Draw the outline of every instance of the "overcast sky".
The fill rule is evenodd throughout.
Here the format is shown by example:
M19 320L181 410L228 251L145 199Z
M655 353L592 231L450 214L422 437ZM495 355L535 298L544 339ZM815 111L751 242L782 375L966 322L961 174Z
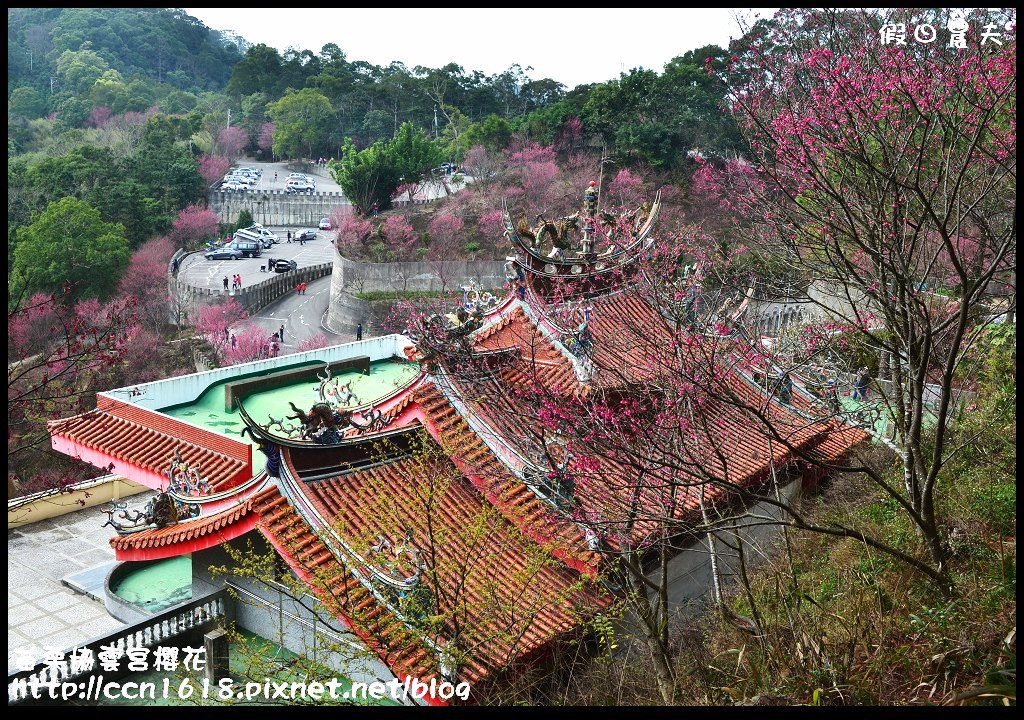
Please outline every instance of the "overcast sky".
M589 9L335 9L262 9L242 6L228 9L184 8L187 12L215 30L232 30L254 44L264 43L281 51L291 47L319 52L325 43L335 42L351 61L361 60L384 67L397 59L411 69L418 65L437 69L453 61L469 72L477 69L487 75L498 74L518 62L531 79L553 78L571 89L579 84L604 82L637 66L661 72L666 62L690 50L713 43L726 48L730 38L741 35L735 17L737 12L771 14L774 10L720 9L605 9L593 6Z

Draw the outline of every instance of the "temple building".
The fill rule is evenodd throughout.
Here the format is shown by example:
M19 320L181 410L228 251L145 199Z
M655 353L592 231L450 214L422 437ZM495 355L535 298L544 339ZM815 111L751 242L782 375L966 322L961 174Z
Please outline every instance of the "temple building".
M96 410L49 423L53 447L159 492L144 511L114 508L109 517L117 559L138 564L187 554L192 558L193 598L231 586L240 598L231 617L252 632L279 631L282 644L301 654L323 632L336 639L328 665L349 678L468 682L476 695L521 669L543 663L559 645L585 636L591 621L623 594L610 571L617 551L640 547L669 523L678 537L673 601L697 598L710 588L707 546L684 530L738 504L730 486L793 498L825 473L807 457L837 463L867 435L819 412L820 400L787 377L768 382L772 369L738 369L726 379L732 393L770 413L783 441L753 427L738 409L718 395L693 404L684 448L659 443L657 421L646 417L641 425L652 439L641 470L614 452L594 454L570 421L559 433L557 413L571 407L644 414L652 397L662 397L666 368L712 345L725 353L746 297L693 324L695 342L679 350L676 331L643 283L661 207L660 198L626 213L599 212L592 184L578 213L532 227L503 210L512 251L506 266L508 293L499 298L467 286L456 308L410 319L407 332L97 394ZM263 577L237 572L245 547L278 558ZM684 292L700 292L699 268L679 279ZM314 604L293 589L305 587ZM730 572L725 556L717 572Z

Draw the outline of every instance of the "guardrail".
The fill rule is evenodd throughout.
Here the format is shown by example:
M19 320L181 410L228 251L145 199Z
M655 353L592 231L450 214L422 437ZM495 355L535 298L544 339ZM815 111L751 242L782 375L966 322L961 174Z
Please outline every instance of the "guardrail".
M333 263L327 262L278 274L261 282L243 288L239 290L227 291L217 288L198 288L182 282L175 281L177 292L190 295L193 302L209 305L221 304L229 298L234 298L250 316L275 300L293 291L299 282L309 282L332 273Z
M222 589L201 598L186 601L156 616L101 636L72 648L67 648L60 658L48 663L41 659L30 669L16 671L8 674L8 704L37 704L37 700L51 700L47 688L61 683L73 681L81 687L98 688L100 684L91 679L99 677L104 681L112 681L133 673L128 668L128 651L137 648L151 648L158 645L179 647L190 646L201 646L204 632L217 626L219 621L228 619L232 607L228 589ZM111 646L122 654L116 671L106 671L97 661L92 668L72 670L71 653L80 647L89 651L97 659L102 649Z

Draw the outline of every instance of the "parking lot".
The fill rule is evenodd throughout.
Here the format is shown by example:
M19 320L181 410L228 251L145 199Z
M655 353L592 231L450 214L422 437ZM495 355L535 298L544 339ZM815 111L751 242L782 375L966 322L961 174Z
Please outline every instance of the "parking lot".
M216 289L223 289L223 278L240 274L244 286L254 284L268 277L266 273L260 273L260 267L265 266L270 258L281 258L295 260L300 268L333 261L333 243L335 232L318 230L316 240L307 241L304 245L297 242L287 244L287 232L291 231L295 235L300 228L272 227L268 228L277 235L279 242L270 249L263 249L260 257L235 260L206 260L201 252L192 254L185 258L179 270L178 280L196 287Z
M297 169L301 165L297 163L275 162L258 162L241 159L232 164L232 169L243 167L257 168L262 170L262 175L257 184L245 192L266 191L284 191L287 178L290 173L299 172L313 178L316 183L316 193L340 193L341 189L330 175L326 167L320 167L306 163Z

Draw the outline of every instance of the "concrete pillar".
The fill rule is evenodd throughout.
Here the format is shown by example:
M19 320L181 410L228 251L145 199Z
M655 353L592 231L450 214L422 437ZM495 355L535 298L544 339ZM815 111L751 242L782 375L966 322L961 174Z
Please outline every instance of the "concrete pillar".
M206 655L205 677L209 680L210 684L216 686L221 678L230 677L229 670L229 645L227 633L223 629L219 628L204 635L204 644Z

